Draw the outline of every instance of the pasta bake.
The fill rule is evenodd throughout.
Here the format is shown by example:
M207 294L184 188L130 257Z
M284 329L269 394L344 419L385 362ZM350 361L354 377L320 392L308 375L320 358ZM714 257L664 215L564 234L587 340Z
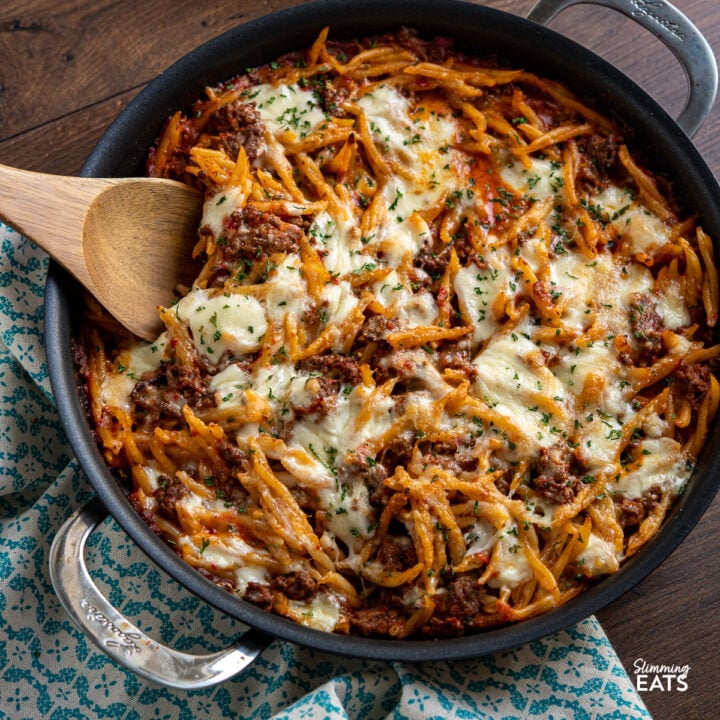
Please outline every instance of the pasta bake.
M531 617L561 605L622 565L656 534L674 500L684 491L718 405L713 332L718 316L718 285L712 241L673 197L672 188L630 148L620 125L552 79L460 53L445 39L426 40L410 30L354 41L331 41L326 28L310 48L243 71L169 119L148 160L148 174L182 180L203 189L206 203L194 253L201 267L192 288L182 288L176 305L158 309L166 330L151 344L129 337L91 306L77 355L90 416L107 463L123 482L137 511L185 560L213 581L255 605L320 630L373 637L452 637Z

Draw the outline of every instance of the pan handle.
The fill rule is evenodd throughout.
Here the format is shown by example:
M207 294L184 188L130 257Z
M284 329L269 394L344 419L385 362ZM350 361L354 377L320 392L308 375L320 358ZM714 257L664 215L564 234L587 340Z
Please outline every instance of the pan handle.
M204 688L226 680L249 666L271 641L271 638L253 629L248 630L233 647L212 654L196 655L180 652L157 643L123 616L102 594L89 575L85 562L85 545L90 535L108 513L96 497L76 512L65 522L52 543L49 564L51 582L68 615L95 644L116 662L137 674L161 685L177 689L190 690Z
M610 8L620 12L635 21L658 37L676 56L688 78L690 90L686 104L677 119L677 123L690 138L695 134L712 108L718 88L718 66L711 47L697 28L681 11L665 0L539 0L528 16L530 20L546 25L561 11L576 4L593 4Z

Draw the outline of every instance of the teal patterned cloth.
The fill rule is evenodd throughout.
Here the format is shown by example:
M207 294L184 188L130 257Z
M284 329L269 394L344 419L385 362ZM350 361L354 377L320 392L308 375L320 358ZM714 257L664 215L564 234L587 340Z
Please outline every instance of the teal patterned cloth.
M113 663L73 626L53 593L47 566L50 541L65 519L92 496L92 491L67 446L50 391L43 347L43 297L47 258L23 237L0 224L0 542L0 717L15 720L26 718L123 718L185 719L210 717L299 719L386 718L543 718L646 718L650 716L598 622L592 617L554 636L505 653L472 661L411 665L342 659L276 640L246 672L214 688L189 692L169 690L147 682ZM241 624L204 604L149 562L110 518L91 537L87 558L92 576L117 607L153 637L178 649L198 653L225 648L243 629Z

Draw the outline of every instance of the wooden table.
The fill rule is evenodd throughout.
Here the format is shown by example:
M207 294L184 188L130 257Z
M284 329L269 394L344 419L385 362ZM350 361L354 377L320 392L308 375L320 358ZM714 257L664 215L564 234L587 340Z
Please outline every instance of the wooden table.
M295 2L291 0L217 0L203 4L194 0L4 0L0 5L0 163L58 174L76 174L100 135L125 104L155 75L196 45L237 24ZM644 692L643 697L656 720L720 718L720 673L716 648L720 635L720 564L716 553L720 540L720 500L719 496L690 536L664 564L634 590L598 615L632 678L635 660L656 664L690 665L687 692ZM613 11L582 5L564 12L551 25L612 61L644 87L674 115L682 108L687 84L671 53L650 35ZM695 22L715 49L720 49L720 4L715 0L676 0L676 5ZM693 139L717 177L720 168L720 112L716 108ZM487 5L524 16L534 4L534 0L484 0Z

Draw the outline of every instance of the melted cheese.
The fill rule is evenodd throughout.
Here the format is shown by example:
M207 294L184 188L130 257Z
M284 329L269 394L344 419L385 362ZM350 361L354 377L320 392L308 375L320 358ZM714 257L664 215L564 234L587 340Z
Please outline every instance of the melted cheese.
M239 187L230 187L217 192L206 199L203 208L203 212L201 226L206 228L216 237L222 234L226 217L238 207L238 202L244 198Z
M304 89L296 84L286 85L279 85L263 84L254 87L247 95L246 100L253 102L269 131L275 135L287 133L294 139L302 138L326 123L326 116L319 106L313 92L309 89Z
M348 486L328 488L321 491L319 495L322 506L327 512L329 521L328 530L336 537L340 539L350 551L351 556L355 555L371 532L370 528L373 523L374 512L369 500L368 488L360 482L355 482ZM357 555L356 560L361 563L361 558ZM353 559L348 562L353 567Z
M210 388L215 394L216 403L218 407L230 407L244 404L245 396L245 391L251 386L251 379L248 373L237 364L233 364L214 376L210 383Z
M100 396L104 405L117 407L130 411L130 395L137 382L146 373L151 373L159 367L163 359L167 338L164 332L153 344L138 343L133 345L119 357L116 367L116 373L104 375L100 390Z
M170 311L175 312L180 320L186 322L192 334L193 341L198 351L212 362L217 362L223 354L228 351L240 355L258 350L261 346L262 338L268 328L263 306L256 298L246 295L213 295L203 289L193 289Z
M465 534L464 538L466 545L465 558L478 554L484 554L491 550L495 543L497 538L497 531L488 521L483 518L479 518Z
M352 290L350 283L346 281L342 281L336 284L330 283L326 285L323 291L323 297L326 322L339 324L343 322L356 307L357 307L359 300Z
M334 597L325 593L317 593L310 603L291 600L288 604L291 615L297 622L320 631L329 632L335 628L340 618L340 610L338 602Z
M588 538L586 548L576 557L576 563L583 573L592 577L617 572L621 558L618 555L613 544L601 538L596 533L591 532Z
M510 423L516 426L523 435L518 440L523 444L519 451L530 457L536 455L540 447L550 447L568 434L570 428L563 420L540 408L537 401L539 395L557 398L562 405L565 401L565 390L560 382L541 361L538 348L524 335L515 333L510 336L496 336L488 343L487 347L474 358L473 363L477 367L476 393L493 410L507 417Z
M611 185L597 196L595 206L598 212L603 214L618 231L628 244L629 252L640 253L651 253L657 250L668 242L670 236L669 229L664 222L637 203L629 196L627 192Z
M682 454L682 447L677 441L671 438L661 437L659 438L646 438L641 445L641 463L639 467L624 475L616 482L608 482L608 490L615 492L621 492L626 497L633 499L639 498L652 487L656 486L673 497L677 496L684 487L691 473L692 466Z
M368 117L371 132L383 155L399 163L411 172L412 184L399 177L391 177L381 190L385 203L385 211L380 225L370 240L373 245L381 245L388 262L394 265L400 263L407 254L414 255L430 240L429 226L419 213L434 208L457 182L456 165L456 153L451 147L458 132L457 123L449 114L431 112L425 109L418 109L412 112L406 97L393 86L389 84L377 87L359 99L358 104ZM439 149L446 155L446 163L438 164L437 159Z
M562 189L563 181L562 172L562 164L558 162L553 162L544 159L532 158L527 168L522 162L513 162L507 163L502 166L501 174L503 181L521 195L534 198L537 202L556 196Z
M686 302L678 282L673 280L663 294L655 294L658 310L663 319L664 326L669 329L676 330L682 327L686 327L691 324L691 320Z
M282 263L271 274L266 283L265 306L266 315L271 321L281 322L289 312L297 318L306 313L310 305L307 290L307 284L300 271L301 263L298 254L289 254Z
M322 253L324 265L329 272L336 274L356 273L366 268L368 261L367 257L362 255L363 246L355 225L346 218L336 218L326 211L321 211L315 218L308 235L315 240Z
M533 574L528 560L522 547L519 543L517 537L517 524L513 521L509 521L498 533L494 548L497 558L493 559L499 571L487 582L490 587L506 587L513 588L532 578Z
M510 260L503 248L499 253L493 253L487 268L482 269L473 264L460 270L455 277L454 286L461 312L465 320L473 325L472 343L476 346L493 335L500 325L493 310L493 303L501 292L507 292L510 280L508 267Z

